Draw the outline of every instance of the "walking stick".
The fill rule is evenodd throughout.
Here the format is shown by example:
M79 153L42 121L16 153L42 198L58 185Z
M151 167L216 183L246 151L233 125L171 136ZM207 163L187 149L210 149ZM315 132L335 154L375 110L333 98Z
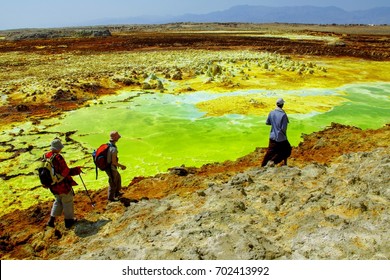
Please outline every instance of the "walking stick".
M81 174L79 174L79 176L81 180L86 191L87 195L91 201L92 208L93 207L95 207L95 204L92 199L89 193L83 180L81 176Z

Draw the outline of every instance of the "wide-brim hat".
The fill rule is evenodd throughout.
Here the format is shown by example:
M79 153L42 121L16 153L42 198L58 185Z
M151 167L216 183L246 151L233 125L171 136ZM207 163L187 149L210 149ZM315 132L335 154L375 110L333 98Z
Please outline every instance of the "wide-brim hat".
M112 131L110 134L110 141L118 141L121 136L118 132L119 131Z
M54 150L59 151L64 148L64 145L62 144L60 139L54 139L51 143L51 150Z

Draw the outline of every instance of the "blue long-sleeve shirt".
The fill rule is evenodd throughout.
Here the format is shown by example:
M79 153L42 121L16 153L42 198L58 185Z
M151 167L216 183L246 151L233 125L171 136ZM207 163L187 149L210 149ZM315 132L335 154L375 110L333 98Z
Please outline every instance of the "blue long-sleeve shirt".
M282 109L278 107L276 109L270 112L266 121L266 125L271 125L270 139L275 141L277 142L281 142L287 140L287 126L289 122L288 118L286 114L283 109Z

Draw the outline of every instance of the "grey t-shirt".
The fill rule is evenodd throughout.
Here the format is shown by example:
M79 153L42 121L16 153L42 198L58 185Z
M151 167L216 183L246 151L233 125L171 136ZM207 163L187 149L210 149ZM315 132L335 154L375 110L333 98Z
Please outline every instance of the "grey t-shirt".
M107 161L110 165L112 162L112 160L115 156L118 162L118 150L116 146L112 143L111 142L111 146L109 148L107 155ZM111 165L111 168L116 169L117 167L113 165Z

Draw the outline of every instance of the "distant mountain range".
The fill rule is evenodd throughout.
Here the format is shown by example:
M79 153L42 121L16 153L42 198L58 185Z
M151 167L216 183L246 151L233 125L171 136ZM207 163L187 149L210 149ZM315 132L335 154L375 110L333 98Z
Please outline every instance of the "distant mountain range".
M205 14L186 14L179 16L146 16L123 18L109 18L86 22L82 25L99 25L122 24L160 24L178 22L238 22L261 23L271 23L275 22L282 23L324 24L390 24L390 7L380 7L368 10L352 11L346 11L340 8L332 6L328 7L302 6L276 7L241 5L222 11L218 11Z

